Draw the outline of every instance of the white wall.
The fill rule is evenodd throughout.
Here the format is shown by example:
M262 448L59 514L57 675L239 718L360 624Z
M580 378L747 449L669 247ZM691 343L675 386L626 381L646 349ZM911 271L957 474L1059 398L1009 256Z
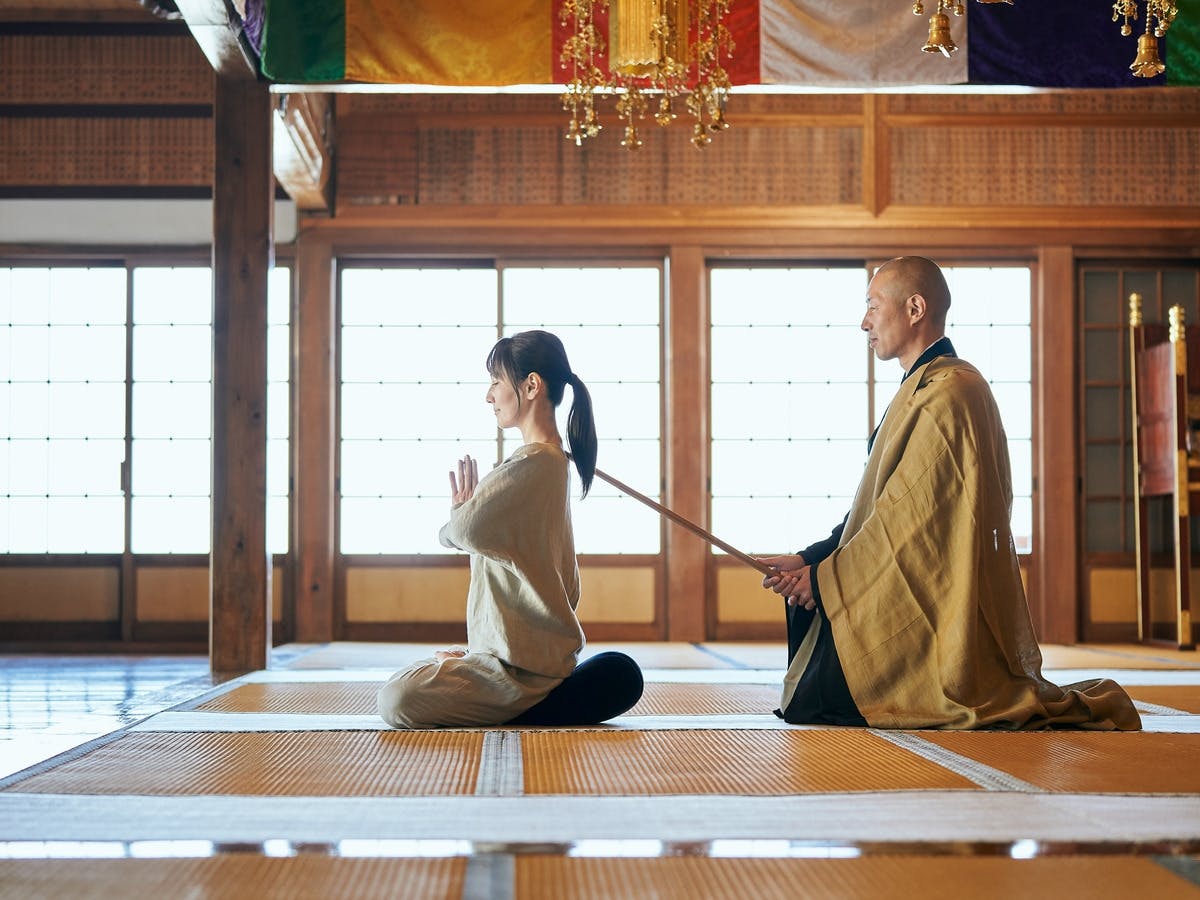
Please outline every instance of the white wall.
M174 246L204 245L212 242L212 200L0 200L0 244L32 244ZM289 243L295 239L297 224L296 208L294 202L283 200L275 204L275 243Z

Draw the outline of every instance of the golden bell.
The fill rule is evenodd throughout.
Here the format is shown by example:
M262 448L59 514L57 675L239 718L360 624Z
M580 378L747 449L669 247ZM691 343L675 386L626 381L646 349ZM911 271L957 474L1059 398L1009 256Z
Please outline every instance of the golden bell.
M921 48L924 52L941 52L947 59L957 48L950 34L949 19L945 14L939 12L930 17L930 25L927 43Z
M1165 65L1159 57L1157 40L1152 33L1146 32L1139 36L1137 54L1135 59L1130 68L1134 76L1148 78L1158 75L1165 71Z

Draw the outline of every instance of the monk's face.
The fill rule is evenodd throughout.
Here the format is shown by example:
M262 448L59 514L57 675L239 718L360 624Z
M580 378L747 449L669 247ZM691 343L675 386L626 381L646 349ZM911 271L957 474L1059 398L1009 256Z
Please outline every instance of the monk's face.
M896 282L894 274L885 267L878 270L868 286L867 297L867 310L860 327L867 333L869 345L879 360L899 359L912 340L912 325L906 309L906 299Z

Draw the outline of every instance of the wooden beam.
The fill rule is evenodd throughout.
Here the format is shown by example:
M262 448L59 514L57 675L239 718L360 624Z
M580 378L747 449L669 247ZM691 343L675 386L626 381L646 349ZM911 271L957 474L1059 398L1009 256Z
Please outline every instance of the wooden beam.
M233 79L251 81L258 78L258 67L240 23L225 0L176 0L176 4L188 25L189 29L218 76Z
M665 433L666 459L665 505L703 528L708 526L708 453L697 449L696 436L707 434L708 316L705 257L700 247L693 246L671 247L668 260L669 283L664 328L667 336ZM712 593L709 589L712 560L708 544L682 527L672 524L666 527L666 640L705 641Z
M274 121L274 170L277 180L303 213L331 213L334 207L332 169L333 137L333 104L331 95L319 93L280 94L277 98Z
M295 388L291 428L292 441L293 501L291 507L293 544L294 640L302 642L326 642L334 639L334 510L336 501L335 482L335 365L336 328L333 254L330 242L310 239L303 233L297 243L292 368Z
M271 165L271 100L266 84L218 77L214 109L215 149L213 264L213 344L212 543L210 562L210 664L214 673L240 673L266 667L270 641L271 564L266 545L267 278L273 259L273 179Z
M1078 640L1079 598L1078 458L1075 365L1077 350L1077 326L1075 318L1075 266L1073 249L1068 246L1044 246L1039 253L1033 320L1034 398L1034 481L1033 502L1034 536L1030 576L1030 607L1039 641L1070 644Z

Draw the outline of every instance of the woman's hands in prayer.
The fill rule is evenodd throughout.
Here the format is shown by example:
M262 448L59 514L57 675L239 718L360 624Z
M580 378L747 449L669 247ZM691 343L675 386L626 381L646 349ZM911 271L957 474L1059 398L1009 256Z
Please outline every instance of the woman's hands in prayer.
M471 498L478 483L478 470L477 461L467 455L457 462L457 479L455 470L451 470L449 474L451 490L452 507L456 508Z
M441 662L450 658L461 658L466 656L469 652L467 648L459 646L451 647L444 650L435 651L434 656L435 660Z
M765 575L761 586L785 597L789 606L802 606L807 610L815 609L815 603L811 581L811 568L806 563L802 555L795 554L758 558L775 570L773 574Z

